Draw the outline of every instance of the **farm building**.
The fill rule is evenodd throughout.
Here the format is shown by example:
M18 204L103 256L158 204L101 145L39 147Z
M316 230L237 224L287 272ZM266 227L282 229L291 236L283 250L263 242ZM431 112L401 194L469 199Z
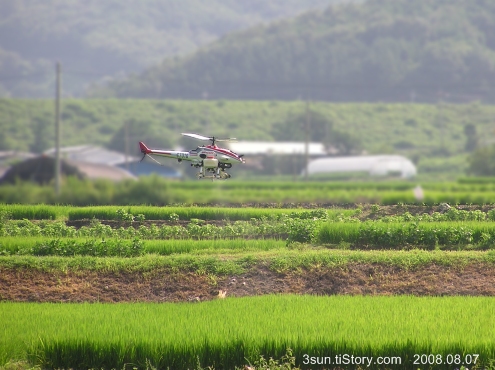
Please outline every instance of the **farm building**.
M304 142L275 142L253 141L242 141L238 142L232 142L226 143L227 147L236 153L245 155L246 159L246 166L269 174L288 173L296 175L304 165L304 158L306 151L306 146ZM324 144L315 142L308 142L308 158L317 158L336 153L332 148L327 148Z
M61 157L69 163L77 168L85 175L89 178L105 178L113 180L120 180L155 173L161 176L171 178L180 178L182 174L172 167L164 166L159 166L155 164L147 163L147 160L140 162L141 157L128 155L97 146L91 145L81 145L61 148ZM54 157L54 149L52 148L43 154Z
M371 176L383 176L396 175L405 178L409 178L414 177L417 173L415 165L408 159L402 156L396 155L376 155L372 156L333 157L320 158L310 161L308 165L308 175L323 174L361 173L367 173Z

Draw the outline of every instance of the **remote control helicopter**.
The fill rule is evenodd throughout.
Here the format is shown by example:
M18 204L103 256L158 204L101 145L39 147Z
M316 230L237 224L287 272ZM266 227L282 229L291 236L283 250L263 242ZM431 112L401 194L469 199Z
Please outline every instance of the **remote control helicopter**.
M187 161L191 162L191 166L198 168L197 179L217 179L224 180L232 177L225 170L231 168L234 163L245 163L243 155L239 155L227 149L218 147L215 142L235 141L235 138L224 138L208 137L192 133L182 133L182 135L203 141L211 141L210 145L199 146L195 149L188 151L176 151L152 149L148 148L143 142L139 142L140 150L143 154L141 161L147 156L160 165L163 165L153 157L156 156L177 159L178 162Z

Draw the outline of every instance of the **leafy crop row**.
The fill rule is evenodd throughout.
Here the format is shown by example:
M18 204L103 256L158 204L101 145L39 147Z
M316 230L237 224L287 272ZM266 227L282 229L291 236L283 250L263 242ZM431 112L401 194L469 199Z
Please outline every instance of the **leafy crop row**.
M108 256L123 257L133 257L148 254L164 255L193 253L198 254L236 253L265 251L284 248L286 243L276 240L248 240L242 239L220 240L143 240L136 238L131 240L113 239L99 239L67 238L59 239L24 237L10 237L0 239L0 256L20 256L24 255L43 256L89 256L104 257Z
M491 222L464 221L420 222L414 220L410 222L389 222L366 221L344 222L322 219L303 219L286 217L282 220L270 222L264 220L238 221L221 226L190 221L187 226L177 225L146 225L113 228L96 220L91 221L90 225L77 229L62 222L46 222L34 223L28 220L12 220L0 223L0 237L49 237L55 239L64 238L115 239L120 241L137 239L142 240L191 239L200 240L214 240L243 238L248 239L286 239L287 245L294 243L335 244L346 247L385 248L412 248L416 247L432 249L438 247L445 249L495 249L495 224Z
M103 224L96 219L92 219L89 226L84 226L78 229L72 226L68 226L62 221L51 222L47 221L34 222L26 219L22 220L10 220L6 218L0 219L0 236L30 236L63 237L131 238L156 239L184 239L188 238L203 239L212 239L246 237L253 237L262 238L267 237L278 238L283 237L290 232L294 235L294 228L299 224L308 224L316 220L328 220L328 211L319 209L289 213L270 214L270 219L263 215L259 219L253 218L249 221L239 221L229 222L224 226L217 226L207 223L203 220L191 218L190 222L185 226L177 224L178 215L174 213L168 215L172 224L159 226L153 224L146 226L142 224L137 228L130 226L124 227L130 221L134 220L134 216L123 209L117 209L115 213L124 225L116 228Z
M135 239L131 242L116 239L104 240L87 240L80 242L73 240L68 240L54 239L42 242L36 242L34 246L18 250L17 254L27 254L37 256L46 256L50 255L63 256L73 256L77 255L86 256L104 257L108 256L127 257L133 257L141 255L144 253L143 243L139 239Z
M442 249L462 249L466 248L487 249L495 249L495 225L491 223L467 222L436 222L420 223L416 222L402 223L385 223L368 221L360 223L333 223L329 222L321 225L314 234L314 241L323 244L336 244L349 243L350 246L370 248L400 248L423 247L430 249L442 246Z
M408 211L400 215L386 216L380 219L381 222L428 222L451 221L495 221L495 210L491 210L486 213L480 210L469 211L467 210L460 210L452 206L449 210L443 213L439 212L434 212L430 214L411 215Z
M102 220L140 221L147 220L188 220L196 218L206 220L229 220L234 221L239 220L264 219L275 220L285 216L293 218L333 218L342 214L348 216L354 214L356 210L336 209L311 209L307 210L302 208L259 208L249 207L237 208L215 207L183 206L170 206L166 207L148 206L96 206L84 207L45 205L0 204L0 214L3 219L53 220L58 219L79 220L96 218Z
M277 220L285 216L295 218L325 218L343 213L351 215L355 212L351 210L325 210L321 209L307 210L302 209L258 208L232 208L210 207L163 207L135 206L124 208L116 206L102 206L100 207L88 207L71 209L68 213L69 220L97 219L104 220L114 220L133 221L141 215L143 219L150 220L189 220L193 219L214 220L229 220L234 221L243 220L260 219Z
M188 223L187 226L175 225L166 225L158 226L154 224L149 226L141 225L137 228L131 226L114 228L108 225L103 224L96 220L92 221L89 226L84 226L78 229L72 226L67 226L62 222L54 222L37 224L28 220L10 221L0 225L0 236L32 236L37 237L41 236L57 238L64 237L109 238L130 239L136 238L147 239L213 239L249 237L266 238L282 238L289 232L292 218L285 222L260 222L238 221L222 226L192 222Z

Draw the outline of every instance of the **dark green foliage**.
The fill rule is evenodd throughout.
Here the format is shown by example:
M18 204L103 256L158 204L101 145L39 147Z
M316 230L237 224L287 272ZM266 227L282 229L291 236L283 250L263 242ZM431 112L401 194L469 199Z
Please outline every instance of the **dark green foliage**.
M30 151L36 153L41 153L46 150L53 147L54 139L54 128L53 119L49 119L52 117L46 116L35 116L33 123L33 141L30 147Z
M415 147L415 145L409 141L407 140L401 140L395 143L394 144L394 148L397 149L411 149Z
M310 243L314 240L316 230L318 225L313 220L293 219L287 221L288 227L288 231L287 246L295 242L302 243Z
M310 109L295 115L290 115L285 122L280 122L276 123L272 126L271 135L279 141L293 141L300 142L306 140L306 132L308 132L308 140L314 142L321 142L327 147L338 150L339 154L344 155L350 154L360 148L360 142L355 136L348 131L338 130L334 128L334 124L329 115L325 115L319 112Z
M332 130L327 136L326 141L327 147L333 148L337 150L340 155L348 155L359 152L359 149L362 149L362 144L360 140L355 135L355 134L348 131Z
M471 152L475 150L478 144L478 139L476 127L474 124L470 123L471 124L466 124L464 127L464 133L466 137L466 141L465 148L466 151Z
M479 148L472 153L468 159L469 166L468 168L468 172L473 175L478 176L495 176L495 145L485 146Z
M417 127L417 125L418 125L416 120L412 118L408 119L407 118L404 122L405 125L411 127Z
M273 125L271 135L281 141L303 141L306 136L306 132L310 133L309 137L309 141L324 142L325 140L333 130L333 122L326 116L313 110L309 110L309 111L289 116L285 122L276 123Z

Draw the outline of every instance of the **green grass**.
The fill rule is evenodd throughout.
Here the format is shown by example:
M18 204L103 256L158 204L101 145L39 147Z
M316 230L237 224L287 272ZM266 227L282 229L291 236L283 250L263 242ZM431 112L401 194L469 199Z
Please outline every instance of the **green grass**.
M367 264L381 264L410 269L419 268L433 264L457 268L461 268L469 264L478 263L490 265L495 264L495 251L438 251L413 250L407 251L381 250L361 251L317 248L301 245L292 249L278 248L262 251L247 251L232 253L226 250L211 251L196 254L178 254L163 256L151 254L132 258L79 256L71 257L49 256L0 256L0 268L19 269L32 269L49 272L78 271L117 271L144 272L159 269L178 271L219 274L229 274L242 273L256 265L268 268L276 272L284 273L298 271L302 268L309 269L344 267L352 263Z
M250 252L267 251L277 249L286 249L286 243L282 240L254 240L235 239L231 240L175 240L153 241L144 241L144 251L147 253L153 253L159 255L184 254L188 253L208 255L213 254L232 254Z
M20 220L20 219L41 220L52 220L64 218L67 214L67 212L70 207L66 206L57 206L40 204L36 205L30 205L16 204L10 205L4 204L0 204L0 214L4 213L10 218Z
M243 239L221 240L148 240L139 241L139 253L132 253L132 247L137 245L136 241L110 239L68 238L22 237L2 237L0 241L0 255L49 255L68 256L83 255L116 256L128 253L132 256L143 254L169 255L176 254L213 254L228 253L233 254L247 252L266 251L274 249L286 249L286 241L278 240L247 240ZM120 246L119 250L115 246ZM115 254L108 254L114 252Z
M495 303L492 297L363 297L337 296L325 297L303 296L263 296L259 297L231 298L195 304L56 304L0 303L0 333L0 363L29 357L33 362L49 368L123 368L124 362L143 368L147 359L152 366L177 369L195 368L198 360L202 366L214 365L216 369L229 369L246 364L246 358L253 362L259 354L280 358L288 347L292 348L298 365L302 365L304 353L314 356L333 356L346 353L358 356L400 356L402 361L401 369L418 369L413 363L414 354L478 354L480 363L495 358ZM453 369L451 365L436 368Z

